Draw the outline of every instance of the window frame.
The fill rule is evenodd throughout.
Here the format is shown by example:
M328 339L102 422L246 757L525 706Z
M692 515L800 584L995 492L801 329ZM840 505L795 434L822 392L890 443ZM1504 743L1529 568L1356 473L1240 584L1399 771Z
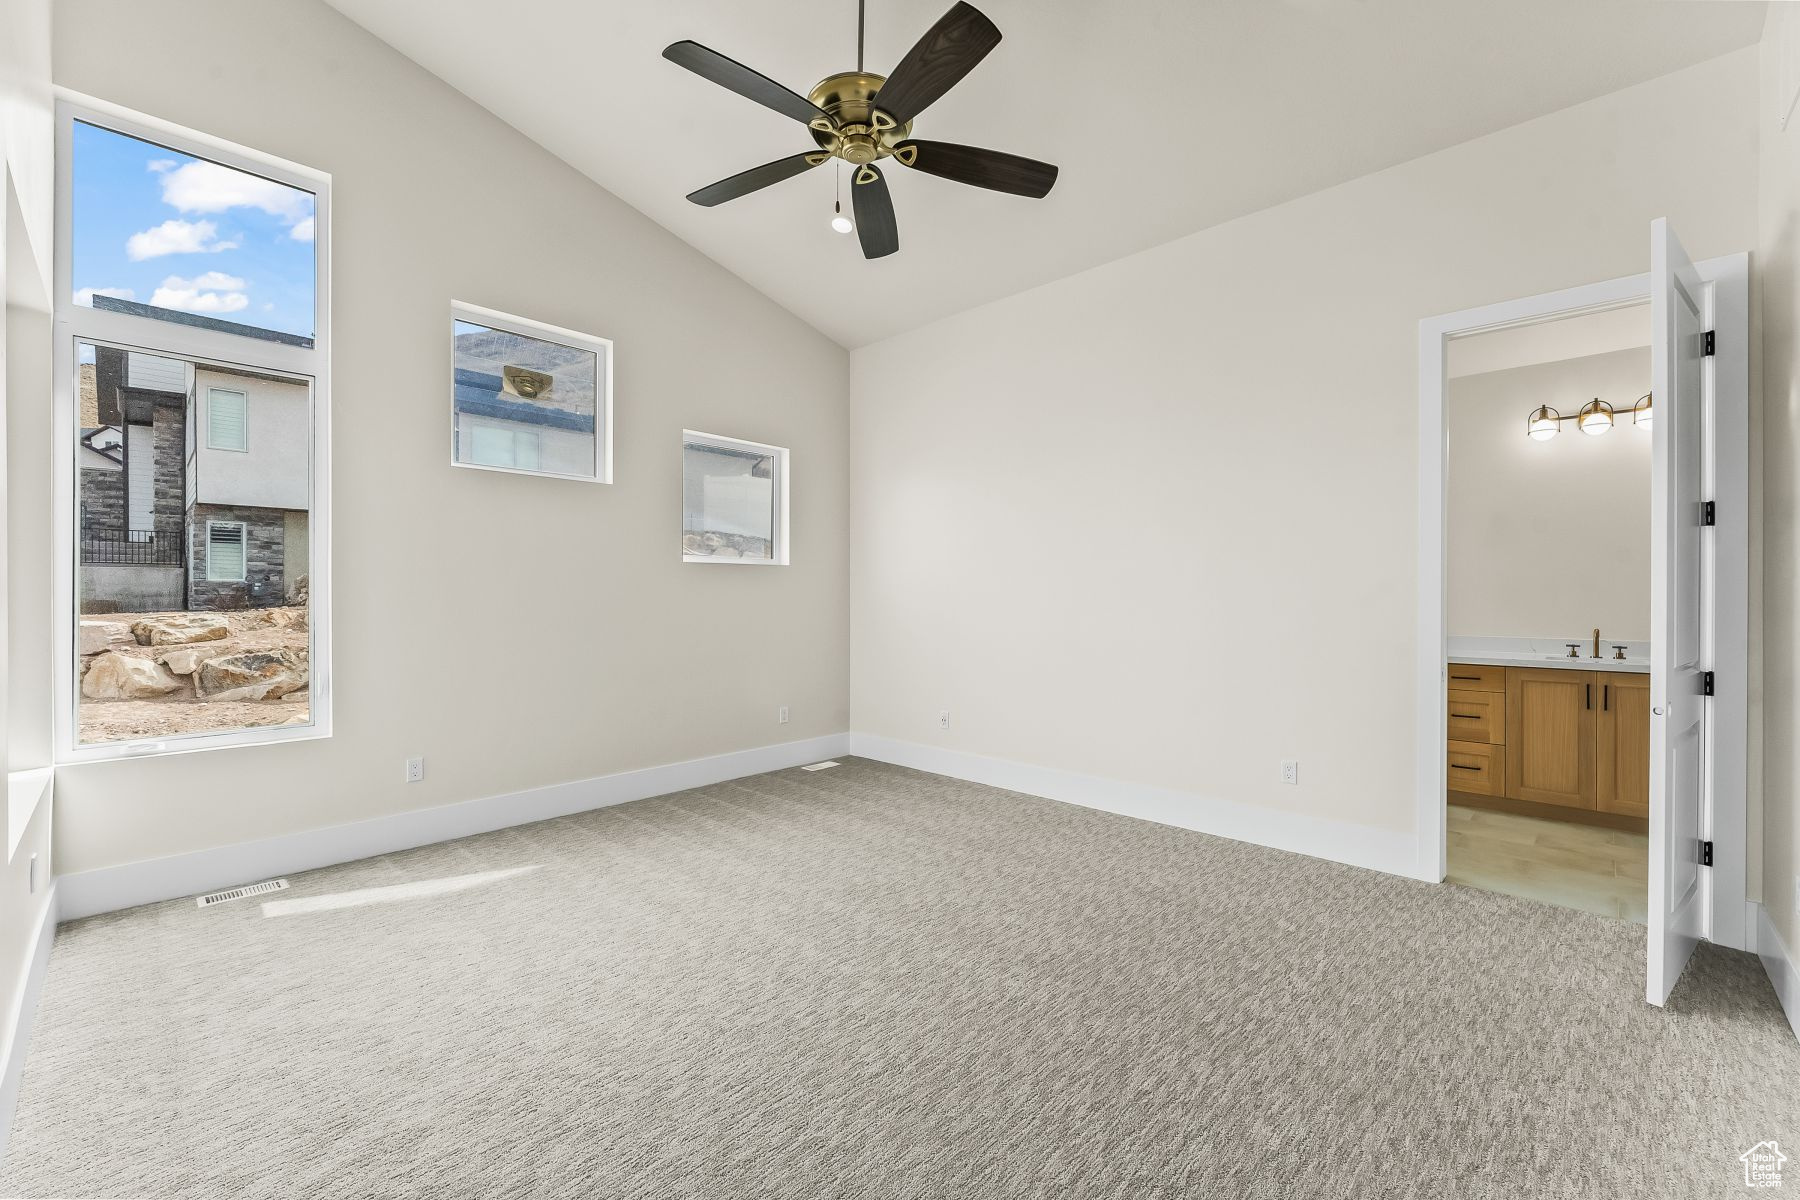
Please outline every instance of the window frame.
M689 445L709 446L729 451L742 451L771 456L774 461L772 486L773 500L771 557L763 559L732 558L682 553L683 563L753 566L790 566L789 520L790 450L785 447L684 428L682 435L683 523L686 517L686 475L685 452Z
M331 177L326 173L57 86L55 90L55 205L53 330L55 606L53 613L55 761L66 764L330 738L333 730L332 698L330 348ZM82 343L183 359L193 365L245 369L309 380L311 392L309 542L309 724L186 734L151 740L83 744L79 741L78 574L80 567L78 472L76 463L77 353ZM314 195L314 330L311 348L75 304L73 282L73 129L78 121L304 190Z
M206 522L205 553L205 582L245 582L248 574L248 523L241 520L226 520L209 518ZM218 576L213 571L212 551L214 542L213 529L227 526L236 527L240 550L239 573L235 576Z
M613 483L613 399L614 345L610 339L453 299L450 304L449 359L449 457L452 467L506 473L593 484ZM594 353L600 366L596 381L595 444L595 472L591 477L544 470L490 465L459 460L457 452L457 411L455 393L456 351L454 325L459 320L500 331Z
M206 401L206 449L231 453L250 453L249 416L250 414L249 391L208 385ZM218 394L237 396L241 402L242 412L241 425L243 433L243 446L226 446L218 444L214 439L213 426L213 397Z

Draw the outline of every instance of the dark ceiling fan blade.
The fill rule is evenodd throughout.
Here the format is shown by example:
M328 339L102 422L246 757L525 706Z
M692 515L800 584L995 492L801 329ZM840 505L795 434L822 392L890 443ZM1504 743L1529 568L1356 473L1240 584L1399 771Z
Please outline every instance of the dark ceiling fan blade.
M685 198L698 205L711 207L756 191L804 172L829 160L830 156L823 152L811 152L770 162L747 170L692 192Z
M960 0L915 45L894 69L874 99L878 110L897 125L906 124L945 93L973 69L1001 40L1001 32L985 15L971 5ZM888 127L880 117L875 118L878 127Z
M833 128L830 118L810 101L748 67L691 40L672 43L662 52L665 58L729 90L803 123L823 122L823 129Z
M924 140L908 140L895 146L894 158L904 165L920 171L974 186L1035 198L1042 198L1050 191L1058 176L1058 168L1053 165L1011 154L956 144Z
M865 258L872 259L892 254L898 250L899 243L894 211L888 187L880 171L872 165L864 164L853 175L852 195L856 229Z

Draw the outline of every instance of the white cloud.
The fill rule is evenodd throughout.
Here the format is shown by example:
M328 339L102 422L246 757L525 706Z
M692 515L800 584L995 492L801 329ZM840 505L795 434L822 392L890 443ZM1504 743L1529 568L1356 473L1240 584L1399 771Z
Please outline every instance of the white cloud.
M169 275L153 294L150 303L155 306L197 313L228 313L240 311L249 305L249 301L243 290L248 284L241 278L212 270L190 280Z
M151 160L146 164L146 169L154 173L161 173L169 171L177 165L176 160L164 158Z
M126 248L128 256L133 262L175 253L214 253L237 248L238 242L218 239L216 225L210 221L189 222L176 219L171 219L154 228L130 235Z
M91 306L93 298L97 295L127 300L135 300L135 292L132 288L110 287L93 288L89 287L80 289L76 292L75 303L84 306Z
M315 234L315 224L314 217L308 216L295 224L290 231L290 236L296 241L310 242L314 240Z
M291 225L312 218L313 200L310 195L295 188L207 161L192 161L162 174L162 200L185 213L216 213L239 207L259 208Z

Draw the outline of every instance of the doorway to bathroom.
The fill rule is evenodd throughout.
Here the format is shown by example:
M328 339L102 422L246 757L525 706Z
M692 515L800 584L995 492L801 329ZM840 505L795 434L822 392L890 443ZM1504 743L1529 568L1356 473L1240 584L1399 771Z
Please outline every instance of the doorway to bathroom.
M1446 789L1446 881L1648 925L1653 394L1651 390L1651 318L1647 302L1474 334L1451 342L1446 365L1448 463L1445 561L1447 626Z
M1646 999L1663 1004L1698 940L1744 948L1748 740L1748 255L1691 263L1665 220L1651 225L1649 273L1434 317L1421 321L1417 832L1421 878L1464 880L1597 912L1646 924ZM1571 464L1612 481L1595 490ZM1509 434L1497 414L1512 403Z

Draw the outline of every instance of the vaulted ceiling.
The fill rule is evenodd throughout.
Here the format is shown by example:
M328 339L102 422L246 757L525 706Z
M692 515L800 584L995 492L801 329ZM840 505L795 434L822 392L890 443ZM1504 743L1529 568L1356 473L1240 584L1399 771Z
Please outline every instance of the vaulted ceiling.
M659 57L668 43L691 37L804 93L822 77L855 67L856 0L328 0L338 9L840 343L858 346L1229 219L1752 44L1763 28L1764 4L1729 0L974 0L1005 34L996 51L915 122L915 136L1000 149L1059 164L1062 176L1048 199L1032 200L970 188L894 166L887 170L902 242L898 255L866 262L854 240L829 229L836 163L712 210L687 203L686 192L749 167L814 148L803 126L708 83ZM952 0L868 0L867 69L885 74Z

